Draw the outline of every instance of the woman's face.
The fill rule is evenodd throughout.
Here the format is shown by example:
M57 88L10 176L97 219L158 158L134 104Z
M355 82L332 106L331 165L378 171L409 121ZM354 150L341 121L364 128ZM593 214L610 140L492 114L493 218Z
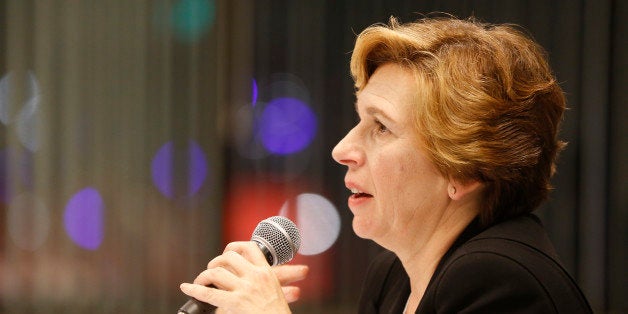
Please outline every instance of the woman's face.
M345 179L345 185L352 193L348 200L348 205L353 214L353 229L358 236L374 240L381 245L390 249L405 239L409 241L421 232L428 232L449 202L447 191L448 180L441 174L427 157L413 123L413 107L417 102L415 98L416 81L411 71L394 64L384 64L375 71L362 91L357 94L356 108L360 121L333 149L332 156L339 163L348 167Z

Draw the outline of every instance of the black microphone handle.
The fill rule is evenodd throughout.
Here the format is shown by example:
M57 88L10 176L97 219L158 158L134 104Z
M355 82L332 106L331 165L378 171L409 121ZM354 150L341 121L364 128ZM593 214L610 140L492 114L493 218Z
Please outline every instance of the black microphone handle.
M213 305L203 302L199 301L195 298L191 298L179 309L178 314L192 314L211 313L215 313L216 307Z
M192 314L211 313L215 313L216 306L198 300L194 298L190 298L179 310L177 314ZM251 241L255 242L264 255L269 265L274 265L275 261L274 257L268 248L263 244L255 240ZM214 287L212 284L210 287Z

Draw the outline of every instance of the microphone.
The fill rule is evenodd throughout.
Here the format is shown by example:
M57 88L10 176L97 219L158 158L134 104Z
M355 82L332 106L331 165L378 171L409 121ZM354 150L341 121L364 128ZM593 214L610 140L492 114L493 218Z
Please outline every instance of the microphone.
M251 240L256 243L264 255L269 265L274 266L284 264L288 262L295 256L299 249L301 241L299 230L293 222L287 218L282 216L274 216L263 220L259 223L253 232ZM179 309L178 314L189 314L214 313L216 307L210 304L196 300L192 298Z

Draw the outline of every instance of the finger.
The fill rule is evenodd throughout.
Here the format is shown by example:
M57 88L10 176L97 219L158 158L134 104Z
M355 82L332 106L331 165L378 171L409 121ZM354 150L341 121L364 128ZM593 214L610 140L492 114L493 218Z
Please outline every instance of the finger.
M243 241L239 242L232 242L228 244L225 248L224 252L233 251L238 253L251 263L255 265L267 265L268 263L264 255L255 242L251 241Z
M309 271L309 267L306 265L281 265L279 266L273 267L273 271L275 275L280 282L282 286L298 281L305 279Z
M185 294L198 300L204 302L211 304L217 307L223 307L227 302L228 292L219 289L196 284L182 283L180 286L180 290Z
M240 277L248 270L252 268L254 265L237 252L233 251L225 251L223 254L213 259L209 262L207 267L208 269L219 268L223 268Z
M231 291L237 288L237 284L239 279L236 275L222 267L218 267L214 268L208 269L199 274L194 280L194 284L198 285L207 286L213 285L213 286L222 290Z
M295 286L284 286L283 288L282 286L282 291L287 302L290 303L297 301L300 297L300 288Z

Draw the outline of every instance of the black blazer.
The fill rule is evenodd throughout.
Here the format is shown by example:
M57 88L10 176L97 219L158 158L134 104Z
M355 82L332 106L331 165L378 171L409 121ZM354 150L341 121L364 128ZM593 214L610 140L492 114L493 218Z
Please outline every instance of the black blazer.
M430 281L416 313L593 313L585 297L573 280L562 266L548 237L538 218L530 214L503 222L481 231L477 219L467 227L440 261ZM359 313L402 313L410 291L409 279L399 259L391 252L386 251L376 257L369 269L362 291L359 304Z

